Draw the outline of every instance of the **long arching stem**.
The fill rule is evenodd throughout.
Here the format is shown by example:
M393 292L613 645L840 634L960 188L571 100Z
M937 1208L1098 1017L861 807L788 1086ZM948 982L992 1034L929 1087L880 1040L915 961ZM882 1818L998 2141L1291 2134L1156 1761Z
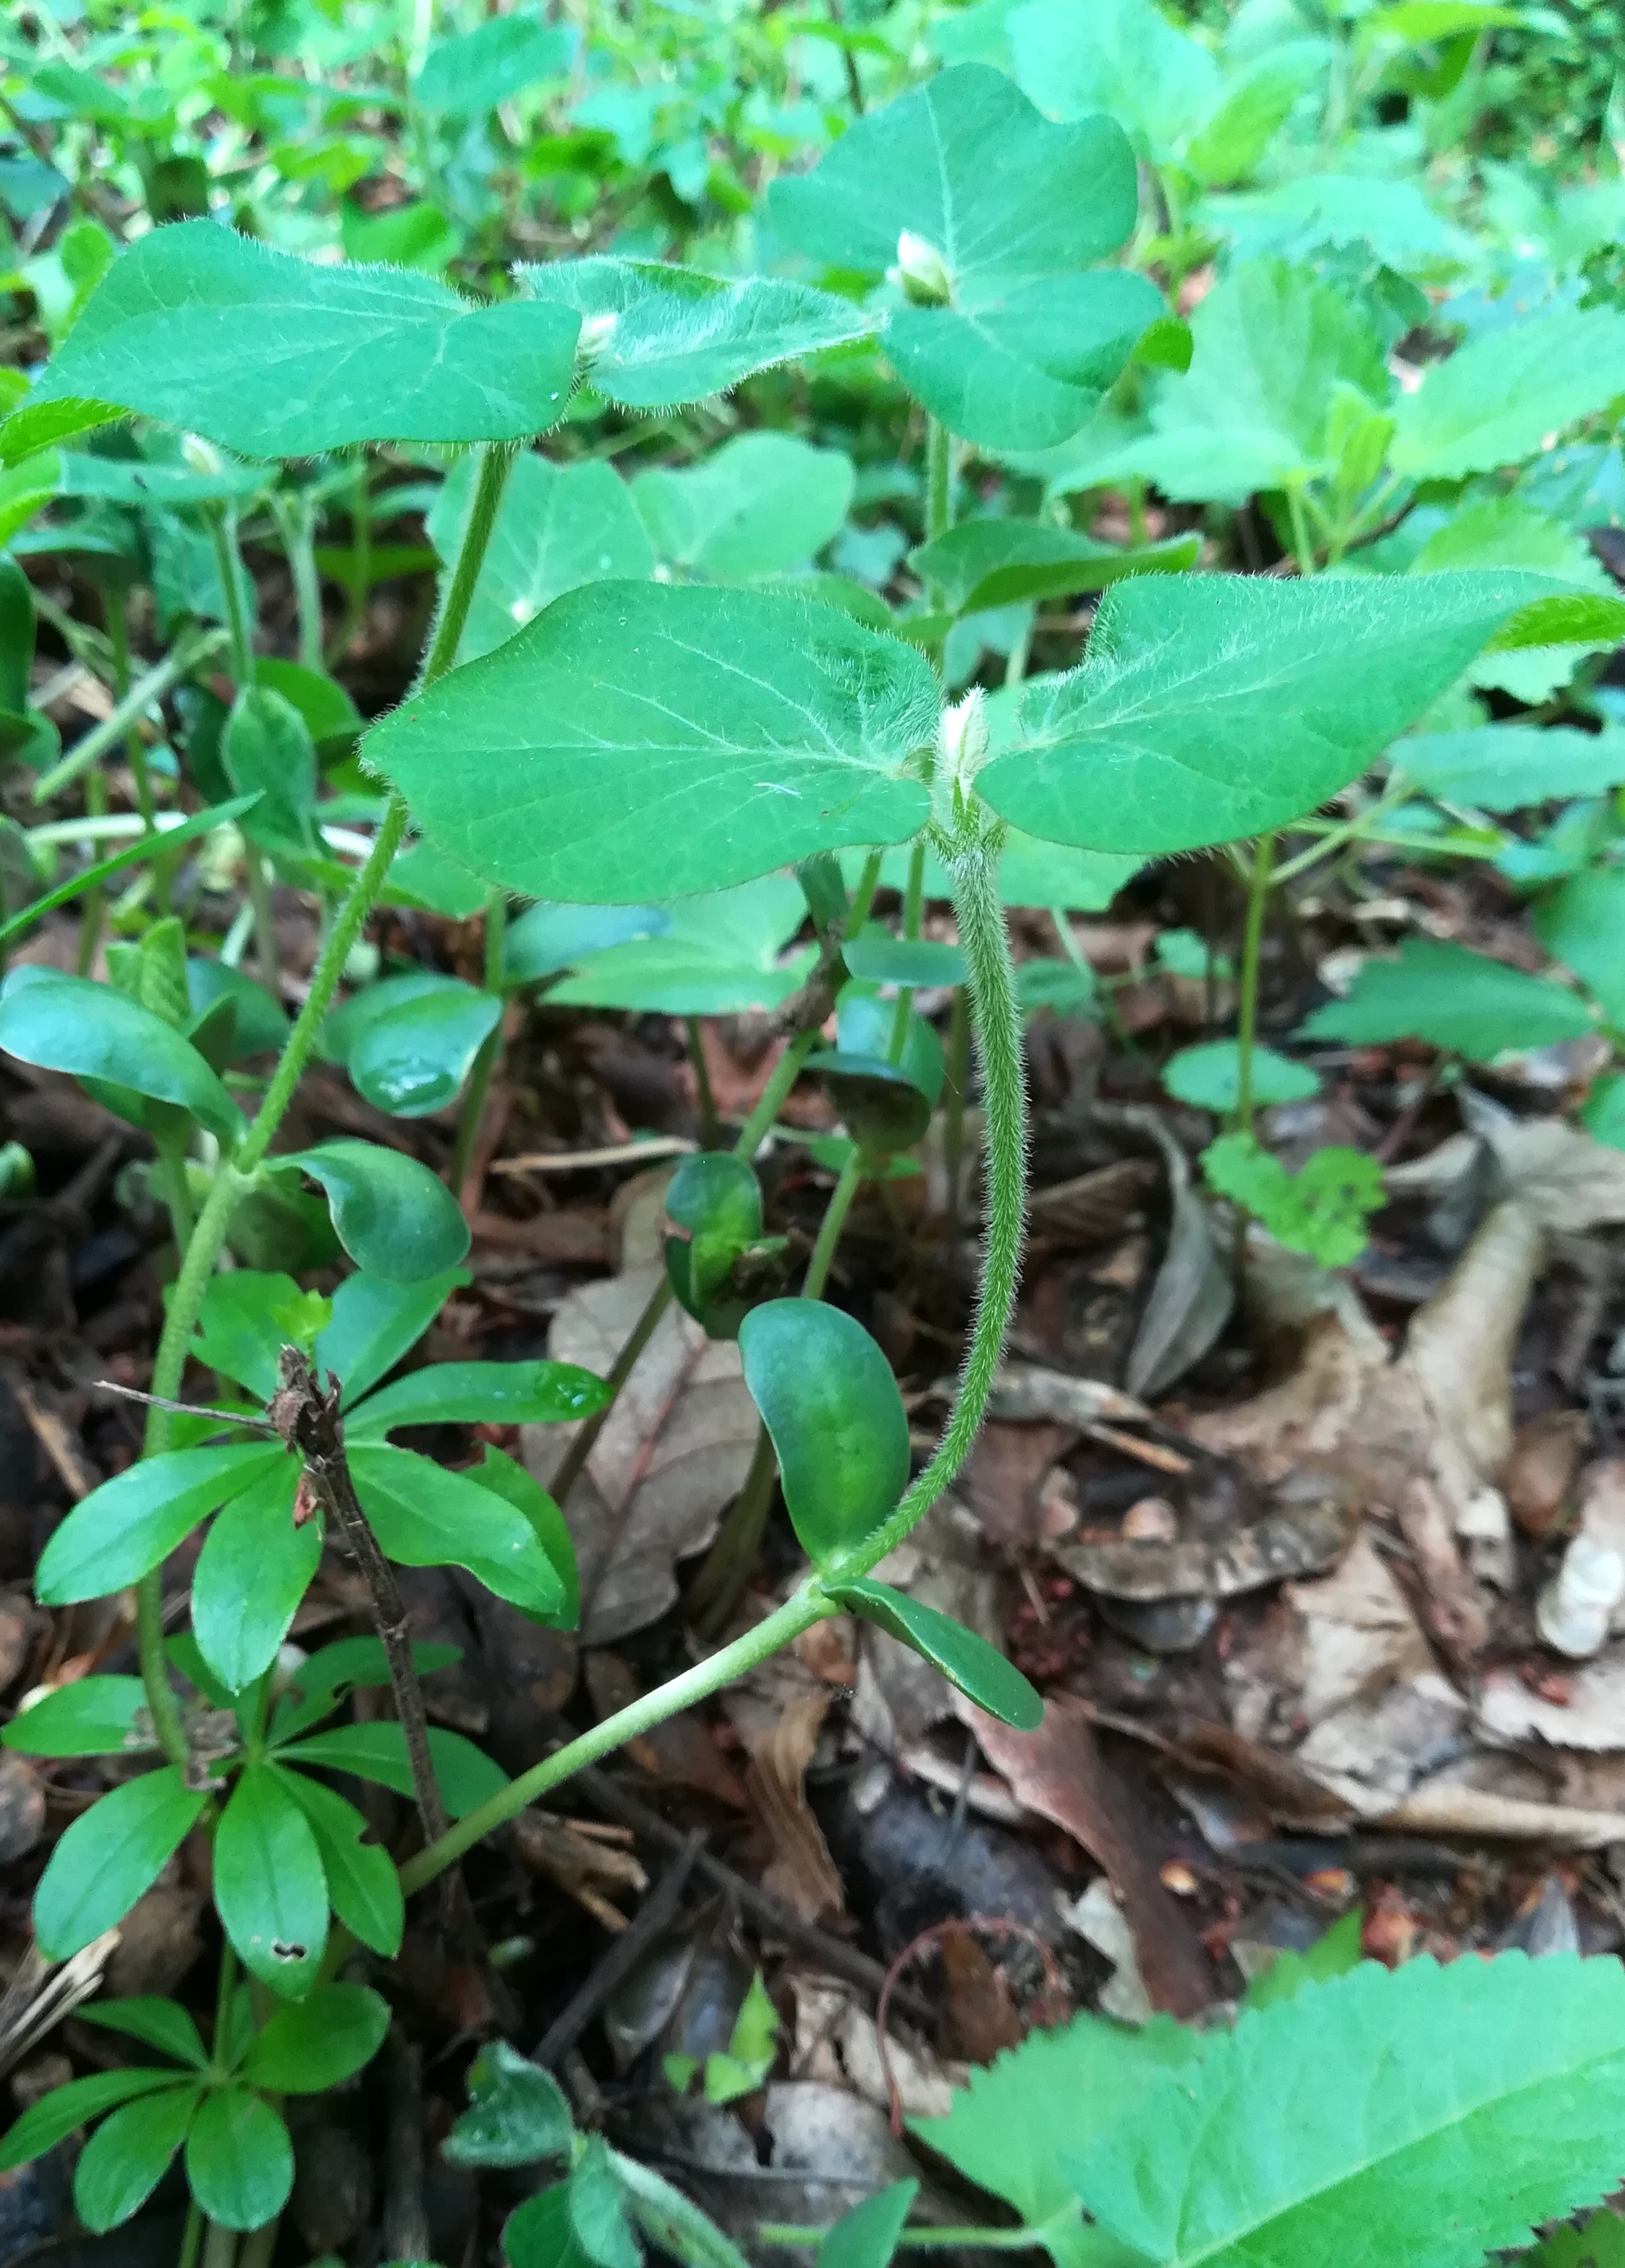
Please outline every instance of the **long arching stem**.
M843 1581L869 1572L908 1533L952 1481L976 1437L997 1369L1017 1292L1025 1210L1026 1116L1018 1012L993 850L979 838L957 850L951 861L960 934L967 961L983 1078L988 1203L983 1264L974 1322L953 1409L936 1454L888 1520L841 1569ZM408 1896L431 1881L475 1844L581 1770L746 1674L836 1609L811 1578L789 1601L733 1643L581 1735L511 1783L408 1863L401 1871L401 1888Z

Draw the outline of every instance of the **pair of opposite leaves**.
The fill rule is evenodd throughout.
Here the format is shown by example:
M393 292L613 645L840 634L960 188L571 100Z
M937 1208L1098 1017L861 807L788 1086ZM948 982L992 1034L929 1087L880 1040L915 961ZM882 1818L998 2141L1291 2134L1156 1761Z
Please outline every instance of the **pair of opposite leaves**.
M952 305L864 306L786 278L718 279L656 264L595 258L522 270L522 298L476 307L428 276L385 269L314 267L198 221L154 232L116 261L3 439L8 460L132 409L202 434L249 455L303 455L368 440L489 441L526 439L559 422L581 366L607 399L645 409L705 398L773 364L879 333L907 385L950 429L989 447L1044 448L1078 431L1136 349L1165 356L1184 340L1147 278L1092 267L1128 237L1138 209L1135 158L1121 129L1103 115L1061 126L1046 121L1001 72L967 63L856 124L811 176L775 185L773 218L790 243L832 269L876 278L898 259L901 237L920 239L945 267Z

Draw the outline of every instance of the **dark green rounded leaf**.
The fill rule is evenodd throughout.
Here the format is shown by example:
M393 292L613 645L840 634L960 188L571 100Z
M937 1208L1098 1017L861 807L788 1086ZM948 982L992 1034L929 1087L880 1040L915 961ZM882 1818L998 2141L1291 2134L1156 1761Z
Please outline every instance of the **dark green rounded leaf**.
M320 1183L327 1192L335 1230L344 1248L361 1268L392 1281L411 1283L440 1275L460 1262L471 1241L468 1226L446 1187L417 1160L362 1140L341 1139L268 1162L276 1167L295 1167Z
M35 1588L41 1603L56 1605L101 1596L134 1582L158 1566L205 1515L254 1483L285 1454L279 1446L255 1442L171 1451L141 1460L81 1499L54 1534L38 1562Z
M290 1021L265 988L236 968L215 960L190 956L187 963L188 990L193 1010L200 1014L227 1000L234 1009L233 1058L240 1058L280 1049L290 1030Z
M26 965L13 971L0 991L0 1049L28 1063L121 1088L136 1095L178 1106L224 1141L233 1141L244 1128L242 1113L202 1057L182 1035L150 1010L105 984Z
M908 1418L890 1366L877 1343L852 1317L820 1301L780 1299L754 1309L740 1327L739 1343L746 1382L772 1438L783 1479L784 1498L798 1538L817 1568L834 1571L867 1539L893 1508L908 1484L910 1459Z
M908 839L927 817L926 789L901 767L935 738L939 702L935 678L922 654L801 599L701 587L607 581L566 593L506 644L407 700L367 734L365 761L403 791L429 837L475 873L531 896L616 902L724 888L827 848ZM525 819L546 802L546 826Z
M727 1152L701 1152L684 1160L666 1189L666 1211L671 1221L687 1235L668 1235L665 1243L666 1272L680 1304L717 1336L732 1336L747 1304L735 1298L717 1302L729 1285L736 1263L762 1235L762 1209L760 1186L751 1165Z
M837 1049L842 1055L891 1060L896 1003L880 998L873 986L855 981L842 988L837 1005ZM934 1027L912 1012L906 1020L899 1067L934 1108L940 1098L945 1077L945 1061L941 1042Z
M805 1069L824 1083L841 1121L858 1145L885 1155L911 1147L922 1139L930 1125L933 1106L905 1071L879 1058L827 1050L807 1057Z
M981 1708L1018 1729L1036 1729L1043 1714L1043 1701L1028 1680L988 1642L944 1614L880 1583L859 1580L826 1584L827 1594L852 1612L873 1623L930 1662Z
M454 2165L516 2167L567 2154L575 2131L568 2101L549 2073L500 2039L484 2047L467 2073L470 2108L459 2118L442 2146L442 2155Z
M852 977L864 983L915 988L959 985L966 982L966 962L962 949L955 945L895 936L879 926L868 928L842 946L842 957Z
M275 2219L287 2201L293 2178L293 2153L287 2127L273 2106L246 2088L216 2089L205 2096L187 2139L186 2168L190 2191L209 2219L223 2227L240 2230L258 2228Z
M74 2201L82 2222L92 2231L99 2235L127 2221L151 2196L187 2134L200 2102L200 2091L195 2083L168 2088L128 2103L107 2118L87 2142L74 2174Z
M246 1968L279 1994L298 1999L316 1981L327 1938L328 1899L320 1852L307 1817L286 1787L286 1775L274 1764L247 1764L226 1802L215 1834L213 1890L221 1921Z
M158 1746L147 1714L144 1686L137 1676L93 1675L59 1687L15 1717L0 1734L0 1743L26 1754L57 1756L136 1753Z
M357 1493L385 1555L406 1566L463 1565L501 1598L549 1620L563 1604L559 1580L527 1518L474 1481L408 1451L371 1441L357 1440L349 1458Z
M1504 1050L1537 1049L1584 1035L1595 1028L1592 1014L1579 995L1554 982L1448 941L1408 937L1401 942L1397 960L1373 957L1364 961L1347 997L1315 1010L1299 1028L1298 1036L1365 1046L1412 1037L1475 1061L1488 1062Z
M502 2232L503 2257L508 2268L597 2268L592 2257L583 2249L575 2235L571 2219L570 2183L558 2183L526 2198L506 2220Z
M165 1766L110 1790L70 1824L55 1848L34 1896L33 1918L40 1953L49 1962L62 1962L117 1925L157 1878L209 1801L206 1792L188 1789L178 1767Z
M525 1362L432 1363L391 1383L363 1401L346 1419L347 1434L354 1442L380 1437L397 1428L420 1425L488 1423L509 1425L573 1421L588 1417L606 1405L609 1388L596 1374L571 1364L539 1360Z
M274 2094L316 2094L340 2084L370 2062L387 2033L390 2019L389 2005L371 1987L352 1984L320 1984L305 2001L276 2008L256 2036L239 2070L245 2081Z
M591 2137L568 2182L570 2228L577 2242L598 2268L643 2268L641 2250L626 2215L621 2190L607 2146L599 2135Z
M458 982L425 992L372 1018L349 1048L347 1067L362 1097L386 1113L405 1117L424 1116L450 1104L460 1093L482 1045L501 1020L502 1003L496 995Z

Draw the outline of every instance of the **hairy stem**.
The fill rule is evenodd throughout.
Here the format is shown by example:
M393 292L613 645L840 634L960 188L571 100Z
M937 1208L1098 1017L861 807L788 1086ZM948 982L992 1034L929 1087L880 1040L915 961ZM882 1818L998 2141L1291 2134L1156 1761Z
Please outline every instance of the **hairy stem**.
M245 843L245 871L249 898L253 909L255 954L260 982L274 1000L281 1002L281 973L279 951L276 936L271 890L272 877L269 863L251 840Z
M1264 919L1277 837L1271 830L1258 839L1249 880L1239 992L1238 1027L1238 1079L1236 1124L1240 1132L1252 1133L1254 1123L1254 1060Z
M952 860L960 935L967 958L982 1067L987 1153L988 1218L982 1280L974 1322L953 1410L935 1456L886 1522L842 1567L842 1580L866 1574L901 1540L953 1479L974 1440L996 1373L1018 1283L1025 1204L1026 1115L1018 1013L994 855L980 839L958 847ZM401 1868L401 1881L408 1896L424 1886L480 1840L576 1773L746 1674L836 1609L812 1578L783 1605L729 1646L589 1730L513 1781Z
M482 453L468 515L453 571L445 590L421 675L420 689L429 688L452 667L498 510L505 482L517 451L517 444L499 443L488 446Z
M125 699L131 688L130 660L127 615L123 591L111 580L105 592L104 602L107 628L112 651L114 692L120 702ZM137 722L132 720L124 736L124 747L135 785L138 808L146 834L156 832L155 808L146 750ZM168 911L167 883L160 869L154 873L160 910Z

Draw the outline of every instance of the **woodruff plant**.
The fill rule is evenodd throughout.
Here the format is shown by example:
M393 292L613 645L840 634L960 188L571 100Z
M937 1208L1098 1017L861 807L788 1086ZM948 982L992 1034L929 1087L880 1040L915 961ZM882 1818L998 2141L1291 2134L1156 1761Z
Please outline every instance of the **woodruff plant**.
M1134 357L1177 371L1188 338L1144 277L1099 265L1135 225L1134 153L1109 119L1048 125L999 73L967 63L857 123L812 174L774 190L780 233L812 261L873 286L860 301L782 278L719 279L604 258L526 271L518 297L479 307L417 273L307 264L201 220L158 229L120 254L0 440L13 461L134 413L250 456L297 458L386 440L477 448L463 526L415 690L362 744L388 800L252 1119L226 1084L243 988L195 1002L176 930L158 921L105 983L22 968L0 997L0 1047L70 1073L152 1135L180 1258L153 1371L144 1458L75 1508L40 1562L42 1600L135 1589L141 1677L86 1680L25 1712L5 1737L31 1753L154 1757L74 1823L40 1883L35 1921L46 1955L63 1960L117 1923L195 1828L209 1833L225 1949L211 2043L170 2003L107 2017L173 2058L174 2066L66 2088L18 2123L0 2157L15 2165L99 2109L110 2114L79 2163L80 2212L97 2228L129 2217L184 2145L194 2202L183 2259L252 2229L244 2268L268 2259L291 2165L274 2104L312 2027L332 2037L321 2084L361 2066L383 2029L377 1996L329 1981L351 1938L386 1956L399 1941L403 1903L532 1801L834 1614L856 1613L923 1653L983 1708L1030 1728L1040 1699L993 1648L873 1575L957 1474L980 1425L1012 1309L1023 1232L1026 1115L1018 1007L998 880L1007 842L1143 858L1274 830L1344 789L1488 647L1542 642L1552 580L1522 570L1313 582L1188 574L1189 544L1102 556L1045 530L992 557L952 542L955 443L1030 450L1075 434ZM446 1189L408 1157L353 1140L286 1154L272 1145L408 825L482 894L614 908L724 890L795 866L841 993L841 1043L820 1066L809 1028L791 1040L735 1147L684 1169L667 1280L606 1384L554 1364L443 1365L380 1387L456 1283L468 1230ZM940 610L909 632L801 594L616 578L568 591L493 649L454 667L516 451L557 423L583 374L606 400L646 409L695 400L774 362L873 337L927 412L928 540L920 557ZM810 1572L788 1601L747 1632L511 1780L423 1718L391 1565L458 1565L539 1620L573 1620L576 1581L561 1498L670 1291L739 1347ZM908 997L932 965L917 928L928 859L950 880L984 1101L986 1198L977 1301L956 1401L937 1453L912 1481L907 1422L889 1365L860 1325L818 1299L851 1195L928 1117L941 1071ZM978 696L949 706L934 659L956 604L1008 591L1105 590L1082 668L1032 687L992 725ZM829 1079L853 1137L802 1298L761 1300L767 1252L751 1160L804 1067ZM215 525L238 695L220 748L251 858L313 855L303 741L257 682L225 505ZM314 1181L356 1269L328 1303L271 1274L216 1270L247 1203ZM394 1424L585 1418L551 1497L497 1454L458 1475L387 1443ZM276 1664L329 1524L366 1574L379 1638L318 1653L288 1683ZM634 2241L608 2206L637 2183L569 2129L570 2242L603 2268L624 2268ZM317 1771L375 1777L416 1800L426 1839L396 1872ZM158 1571L175 1544L208 1519L187 1635L165 1641ZM886 850L907 850L906 937L887 954L863 926ZM389 1683L398 1722L313 1731L347 1683ZM192 1414L177 1400L192 1357L256 1398ZM495 1027L489 1005L456 1037L457 1085ZM668 2205L645 2186L642 2228L665 2243ZM834 855L869 854L849 902ZM262 2021L239 1968L277 2002ZM862 986L900 983L894 1007Z

